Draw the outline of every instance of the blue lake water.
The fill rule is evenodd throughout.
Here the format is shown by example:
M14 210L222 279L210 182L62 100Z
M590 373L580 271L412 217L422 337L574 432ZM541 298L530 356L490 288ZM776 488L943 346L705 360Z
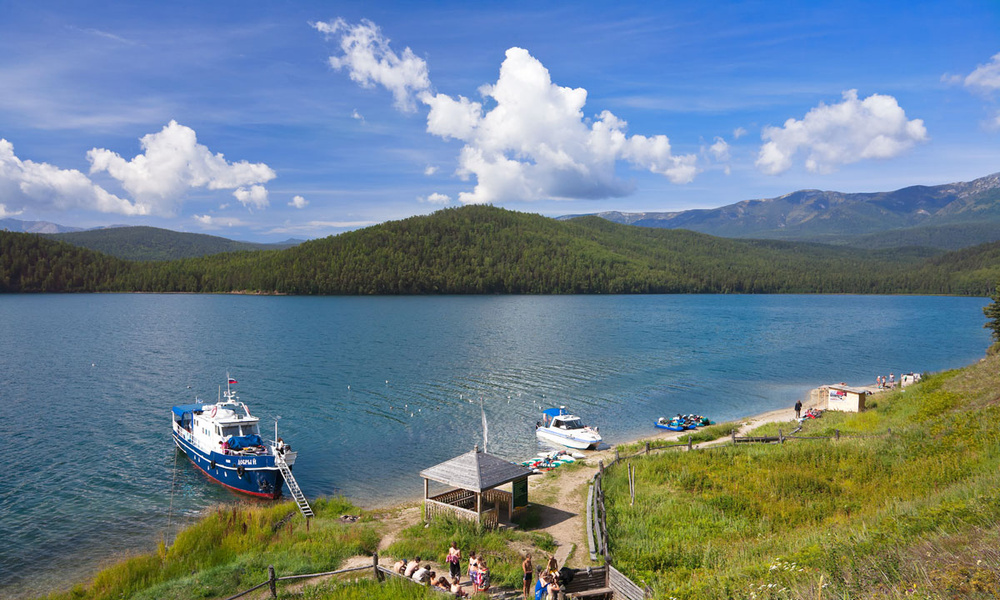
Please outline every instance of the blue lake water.
M610 444L653 434L652 422L659 416L696 411L722 421L788 406L822 383L867 384L890 372L935 371L962 366L981 358L990 341L982 310L987 298L835 296L664 296L258 297L202 295L0 295L0 443L10 471L0 491L0 598L39 593L85 578L126 551L147 551L212 504L238 497L206 479L175 450L169 435L171 405L216 398L227 371L239 380L238 393L270 433L277 416L280 435L300 452L294 473L307 496L342 494L363 506L383 505L422 494L419 471L482 444L480 398L488 420L488 451L516 461L538 454L533 426L542 408L564 405L600 430Z

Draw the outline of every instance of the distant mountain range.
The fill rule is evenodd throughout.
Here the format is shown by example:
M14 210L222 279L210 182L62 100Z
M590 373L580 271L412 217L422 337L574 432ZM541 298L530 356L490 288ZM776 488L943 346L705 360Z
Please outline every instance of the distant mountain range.
M127 260L150 261L161 261L201 257L219 253L255 250L279 250L296 246L305 240L291 239L277 243L257 243L237 241L221 237L202 234L179 232L155 227L119 225L90 229L75 228L44 221L23 221L9 218L0 220L0 230L41 234L47 237Z
M616 223L656 228L687 229L721 237L805 241L865 248L886 248L916 246L952 250L1000 240L1000 172L971 181L934 186L913 186L890 192L862 193L845 193L833 191L801 190L775 198L743 201L719 208L668 212L604 212L593 215L569 215L558 218L568 219L584 216L597 216Z

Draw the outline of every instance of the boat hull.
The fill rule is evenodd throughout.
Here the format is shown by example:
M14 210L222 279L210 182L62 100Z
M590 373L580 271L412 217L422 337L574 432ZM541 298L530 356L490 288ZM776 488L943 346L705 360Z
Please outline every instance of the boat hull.
M273 456L251 456L225 455L218 453L205 453L178 435L176 431L171 434L176 445L191 461L198 468L212 480L224 486L239 492L263 498L276 499L281 496L284 479L279 469L275 466Z
M601 439L591 440L574 438L564 434L541 427L536 429L536 436L544 441L557 444L576 449L594 449L600 444Z

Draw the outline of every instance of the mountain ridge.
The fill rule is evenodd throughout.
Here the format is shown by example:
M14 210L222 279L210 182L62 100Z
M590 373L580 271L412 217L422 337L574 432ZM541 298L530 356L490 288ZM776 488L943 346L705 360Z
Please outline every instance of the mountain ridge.
M927 232L947 228L948 236L938 232L935 248L950 250L1000 239L1000 171L968 182L949 183L936 186L910 186L887 192L867 192L849 193L811 189L799 190L772 198L746 200L716 208L663 212L637 212L607 211L585 215L567 215L557 218L563 220L594 215L620 224L671 229L687 229L722 237L776 239L795 241L818 241L817 236L825 243L870 247L871 241L863 237L884 232L896 231L897 246L913 245L909 235L898 234L912 230L912 239L934 237ZM982 230L984 221L997 224L996 230Z

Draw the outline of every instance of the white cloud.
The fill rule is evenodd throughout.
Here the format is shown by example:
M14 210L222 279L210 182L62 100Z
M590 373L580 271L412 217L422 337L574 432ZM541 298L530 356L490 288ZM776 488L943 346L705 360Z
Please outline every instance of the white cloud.
M991 92L1000 89L1000 53L996 53L987 64L982 65L978 65L974 71L964 78L964 86L985 92Z
M553 83L548 70L524 49L512 48L507 51L496 84L482 86L480 92L496 104L484 113L483 105L459 95L457 100L444 94L421 94L421 100L430 107L427 131L433 134L466 142L460 153L458 173L464 180L474 175L477 183L473 191L459 193L459 200L464 203L482 203L553 198L601 198L627 195L633 187L615 176L616 161L624 160L639 168L663 175L675 183L689 183L697 172L695 155L674 156L667 136L626 135L627 123L606 110L592 120L585 120L583 110L587 95L586 89L562 87Z
M708 149L711 156L718 162L727 162L730 158L730 152L728 143L722 137L715 137L714 142Z
M435 174L438 170L438 167L436 166L431 165L427 165L424 171L425 176L430 176Z
M761 147L756 164L757 168L767 174L779 174L791 168L795 156L804 152L806 169L811 172L831 172L841 165L850 164L865 159L882 159L895 157L917 144L928 139L926 129L921 119L907 120L905 113L893 96L874 94L863 100L858 100L856 89L843 92L843 102L831 105L821 104L808 112L802 120L788 119L782 127L764 127L761 138L767 142Z
M121 182L122 187L131 194L143 214L173 215L183 201L185 192L190 189L204 187L212 190L236 189L241 202L259 207L267 206L265 189L259 185L273 179L277 174L264 163L228 162L222 154L212 154L206 146L197 143L195 131L172 120L159 132L144 136L139 140L144 152L127 161L111 150L93 148L87 154L91 164L90 174L106 171L111 177ZM253 186L248 192L245 186Z
M5 139L0 139L0 197L7 203L13 202L42 209L63 209L79 208L126 215L139 215L148 214L147 208L137 203L132 203L106 191L79 171L62 169L46 163L37 163L30 160L21 160L14 153L13 145ZM22 210L10 211L4 206L4 212L8 214L19 214Z
M16 216L22 214L25 210L11 211L8 210L5 204L0 203L0 218L6 218Z
M445 205L450 203L451 199L448 195L437 193L433 193L425 198L421 197L418 198L418 201L423 202L434 204Z
M742 127L737 127L733 132L733 140L737 140L747 134L747 130Z
M192 218L204 230L217 230L225 228L239 227L246 226L248 223L238 218L228 217L221 218L210 215L193 215Z
M302 209L306 207L309 203L305 198L300 195L295 195L292 199L288 204L288 205L298 209Z
M440 137L464 142L456 172L463 180L476 179L473 191L458 194L462 203L480 203L557 198L603 198L628 195L634 185L617 177L615 171L618 160L666 177L675 183L689 183L697 173L697 155L674 155L667 136L626 135L627 124L606 110L590 120L583 113L587 90L554 85L547 69L523 48L508 49L497 82L478 90L492 108L466 97L432 93L427 64L406 47L401 57L389 48L389 42L374 23L366 20L352 26L339 19L329 23L314 23L313 27L329 36L339 35L343 55L329 58L335 69L348 68L351 79L368 88L380 84L394 93L397 109L414 111L414 96L429 108L426 131Z
M352 113L352 118L359 121L364 124L365 120L365 119L363 115L361 115L357 109L354 109Z
M383 36L378 26L365 18L357 25L348 25L342 18L327 23L319 22L311 24L314 28L328 36L340 35L340 45L343 55L329 57L329 63L336 71L346 67L352 80L367 88L380 84L392 92L397 108L409 112L415 112L414 93L429 89L430 83L426 61L416 56L407 46L400 57L389 46L390 40Z
M268 195L267 189L260 185L253 185L248 189L241 187L233 191L233 196L245 206L251 209L255 208L262 209L269 206Z

